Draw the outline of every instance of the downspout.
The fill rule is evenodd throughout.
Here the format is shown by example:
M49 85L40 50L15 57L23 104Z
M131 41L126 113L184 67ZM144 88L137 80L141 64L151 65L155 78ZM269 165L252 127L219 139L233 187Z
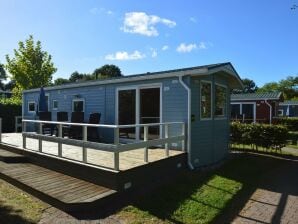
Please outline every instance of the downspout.
M270 125L272 122L272 105L269 103L268 103L267 99L265 99L265 103L269 106L270 110Z
M191 90L182 79L183 75L181 75L177 77L179 77L179 81L183 87L187 90L188 98L188 116L187 133L187 149L188 165L191 170L195 169L194 168L191 162Z

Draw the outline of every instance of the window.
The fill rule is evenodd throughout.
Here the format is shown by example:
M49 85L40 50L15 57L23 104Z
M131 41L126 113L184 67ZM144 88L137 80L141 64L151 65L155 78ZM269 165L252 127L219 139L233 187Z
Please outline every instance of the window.
M35 102L33 101L29 101L28 104L28 112L35 112Z
M85 104L84 106L85 102L84 99L75 99L74 101L73 99L72 111L75 112L84 112L84 108Z
M53 100L52 108L53 110L57 110L58 108L58 101L57 100Z
M201 82L201 104L200 108L201 114L201 119L206 119L211 118L212 109L211 104L212 100L211 102L212 95L211 92L212 90L211 83L207 82Z
M215 87L215 117L224 117L226 116L227 100L227 91L226 87L219 85L216 84Z
M281 116L283 116L283 109L279 109L278 111L278 115Z

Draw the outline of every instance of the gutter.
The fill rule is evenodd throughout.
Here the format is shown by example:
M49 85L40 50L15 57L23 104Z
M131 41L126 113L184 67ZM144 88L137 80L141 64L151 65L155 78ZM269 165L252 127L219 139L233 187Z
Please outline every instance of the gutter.
M272 108L271 104L268 103L267 99L265 99L265 103L269 106L270 110L270 125L272 122Z
M185 75L179 75L179 81L184 88L186 89L188 96L188 116L187 133L187 149L188 165L191 170L195 169L194 168L191 162L191 90L186 84L183 80L182 77Z

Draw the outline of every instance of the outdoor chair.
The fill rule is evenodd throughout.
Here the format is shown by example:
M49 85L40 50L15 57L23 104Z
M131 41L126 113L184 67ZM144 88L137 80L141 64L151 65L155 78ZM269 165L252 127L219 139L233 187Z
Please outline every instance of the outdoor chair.
M69 138L80 139L82 139L82 126L71 125L69 128L69 130L68 134ZM71 117L71 123L84 123L84 112L72 112Z
M98 127L88 127L87 130L88 136L87 134L88 140L89 141L99 141L99 136ZM87 123L92 124L98 124L100 123L101 113L91 113L89 117L89 122Z
M57 111L57 121L60 122L68 122L68 112L63 111L59 111L58 113ZM65 137L63 136L68 135L69 127L71 126L67 125L62 125L62 137ZM56 127L56 134L57 132L56 136L59 136L59 132L58 125Z
M42 127L42 134L51 135L53 135L54 126L51 124L43 124ZM52 121L51 114L51 112L39 112L39 120L44 121Z

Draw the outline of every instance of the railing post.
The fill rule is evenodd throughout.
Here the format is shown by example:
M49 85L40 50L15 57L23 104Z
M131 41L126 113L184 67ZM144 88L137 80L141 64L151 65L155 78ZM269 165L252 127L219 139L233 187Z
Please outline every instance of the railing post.
M144 142L148 141L148 126L144 126ZM148 163L148 147L145 147L144 150L144 162Z
M165 126L165 138L166 140L169 136L169 124L166 123ZM167 158L169 155L169 143L166 143L165 146L165 152Z
M114 169L117 171L119 171L119 155L118 146L117 148L116 146L116 151L114 151ZM119 145L119 129L118 127L114 129L114 144L117 146Z
M24 121L22 121L22 133L25 133L26 131L26 122ZM23 149L27 148L26 147L26 136L23 135Z
M87 160L87 147L86 149L85 144L83 144L83 162L85 162L86 164ZM83 141L86 142L87 142L87 126L83 126Z
M62 157L62 144L60 141L58 144L58 156L61 157ZM61 138L62 138L62 124L58 124L58 137Z
M2 141L2 118L0 118L0 144Z
M185 149L185 137L186 139L185 132L186 134L185 129L186 131L185 127L185 123L182 123L182 133L180 133L184 136L183 137L184 140L181 141L182 147L182 151L185 152L186 150Z
M15 133L19 132L18 131L18 116L15 116Z
M42 152L42 140L41 139L37 140L39 141L39 151ZM43 124L41 123L39 123L39 134L42 135L42 128Z

